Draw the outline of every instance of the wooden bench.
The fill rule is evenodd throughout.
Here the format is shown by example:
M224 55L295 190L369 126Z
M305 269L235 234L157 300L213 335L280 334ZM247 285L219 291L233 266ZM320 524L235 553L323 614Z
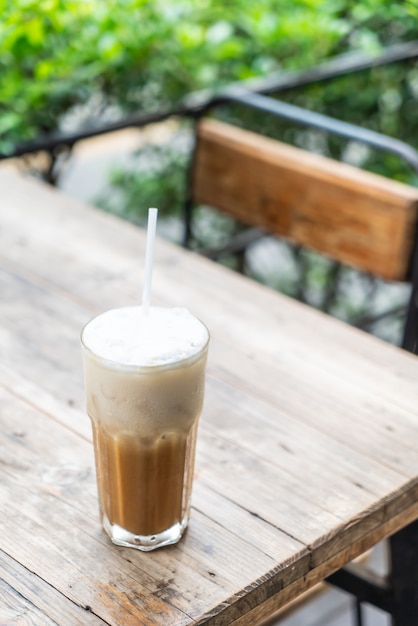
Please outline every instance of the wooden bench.
M209 118L204 118L198 123L191 182L191 198L194 203L212 206L233 217L242 223L282 237L323 254L334 260L389 281L412 281L417 224L418 189L413 187L329 158L314 154L247 130ZM411 337L414 313L409 310L409 321L405 326L404 346L414 351L416 343Z
M305 151L269 138L213 119L205 118L198 125L193 185L193 195L196 202L213 206L245 223L284 237L341 261L390 280L406 280L415 234L418 200L418 189L325 157Z

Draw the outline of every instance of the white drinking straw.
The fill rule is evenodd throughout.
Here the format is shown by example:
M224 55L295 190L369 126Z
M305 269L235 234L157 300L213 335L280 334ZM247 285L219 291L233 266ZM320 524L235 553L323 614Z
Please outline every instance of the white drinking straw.
M143 312L147 314L149 310L151 299L152 271L153 267L154 245L155 239L158 209L154 208L149 208L148 213L148 218L145 263L145 275L142 296L142 302Z

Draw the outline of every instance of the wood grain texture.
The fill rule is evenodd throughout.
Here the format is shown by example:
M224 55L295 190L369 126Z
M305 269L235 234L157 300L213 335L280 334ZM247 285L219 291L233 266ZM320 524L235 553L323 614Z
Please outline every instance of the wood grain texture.
M0 552L0 622L1 626L21 625L28 624L35 626L51 626L61 623L64 615L67 623L76 626L105 626L105 622L93 614L90 606L86 605L82 606L69 600L66 596L57 591L52 585L48 585L34 573L24 568L21 564L14 560L4 552Z
M358 554L418 516L418 454L415 443L418 437L418 360L410 355L166 242L157 241L153 286L155 303L187 306L208 324L211 334L205 407L200 426L190 528L179 545L147 554L112 546L99 525L90 428L85 412L79 341L80 328L94 314L109 307L138 303L143 278L144 232L70 199L37 182L0 170L0 504L5 514L1 516L0 607L8 611L18 593L17 611L34 606L33 624L40 615L57 624L165 624L252 625L264 619Z
M408 186L330 159L212 119L203 119L198 127L193 183L193 194L196 202L213 206L245 223L288 238L292 241L325 254L332 258L388 279L402 280L406 277L417 220L418 190Z

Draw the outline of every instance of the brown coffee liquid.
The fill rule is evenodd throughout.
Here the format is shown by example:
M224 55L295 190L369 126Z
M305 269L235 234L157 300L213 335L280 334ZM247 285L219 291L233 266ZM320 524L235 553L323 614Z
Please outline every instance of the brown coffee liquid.
M166 432L151 442L147 438L110 432L93 422L93 430L99 498L103 512L111 524L115 524L136 535L153 535L161 532L182 521L186 514L192 485L198 419L188 433L180 432Z

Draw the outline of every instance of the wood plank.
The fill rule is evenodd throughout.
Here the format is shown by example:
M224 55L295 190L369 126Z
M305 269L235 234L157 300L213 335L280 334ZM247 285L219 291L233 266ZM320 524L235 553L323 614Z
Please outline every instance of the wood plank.
M0 368L3 372L2 380L3 384L9 383L16 394L21 394L52 415L61 415L62 420L67 418L67 425L90 439L90 425L81 412L84 408L83 376L79 336L81 328L90 316L90 312L61 292L52 292L46 287L35 284L26 276L0 268L0 291L3 297L0 308L0 342L8 358L0 363Z
M63 617L74 626L104 626L105 622L93 614L89 606L82 606L69 600L62 594L56 591L53 587L30 571L28 571L2 551L0 551L0 624L7 626L14 624L29 624L35 626L53 626L62 623Z
M344 564L351 561L384 538L392 534L417 518L418 512L418 506L416 502L411 504L409 508L385 523L377 527L360 541L353 543L343 551L332 555L321 564L312 568L307 576L297 582L289 584L280 594L266 594L265 600L244 614L240 614L234 611L235 607L231 606L223 615L219 615L215 626L226 626L232 624L236 626L251 626L259 623L269 617L299 596L301 589L309 590L317 583L325 578L329 572L337 571ZM206 622L204 617L201 624ZM235 616L230 615L234 612Z
M205 117L198 126L197 143L193 181L193 194L196 202L213 206L249 225L260 227L343 262L389 279L405 279L416 225L418 190L408 186L313 153L308 152L240 128Z
M20 596L15 590L0 579L0 623L4 626L21 623L27 624L30 626L54 626L55 622L50 619L39 611L29 602Z
M395 470L385 465L385 457L358 452L348 437L337 437L334 428L322 429L322 422L298 420L292 414L255 399L252 395L209 378L207 408L201 425L205 430L205 441L210 441L207 463L212 453L222 455L222 449L217 453L218 446L238 446L253 457L266 460L285 475L300 478L301 467L305 467L310 479L302 484L303 498L328 510L341 519L346 519L353 507L368 507L374 499L403 482L409 475L410 467L406 462ZM395 438L390 437L390 442L405 452ZM370 437L370 429L365 434L361 432L359 436ZM297 493L300 486L294 486ZM225 457L224 466L229 462ZM388 436L384 441L388 445ZM220 437L220 443L215 441Z
M265 360L261 363L256 359L241 358L238 376L234 356L227 347L214 344L211 352L218 351L212 357L217 363L222 362L222 371L217 370L214 374L241 392L245 388L249 395L264 398L265 403L278 408L292 420L308 424L313 428L329 435L342 444L346 443L354 450L365 455L406 476L412 476L418 469L418 457L414 443L414 437L418 436L418 426L414 411L410 410L405 411L398 405L395 399L391 402L370 394L369 390L357 387L350 381L343 380L344 371L336 369L335 374L329 371L323 372L311 366L306 358L299 363L299 372L295 375L294 365L288 361L280 362L272 360ZM301 397L301 381L303 381L303 394Z

